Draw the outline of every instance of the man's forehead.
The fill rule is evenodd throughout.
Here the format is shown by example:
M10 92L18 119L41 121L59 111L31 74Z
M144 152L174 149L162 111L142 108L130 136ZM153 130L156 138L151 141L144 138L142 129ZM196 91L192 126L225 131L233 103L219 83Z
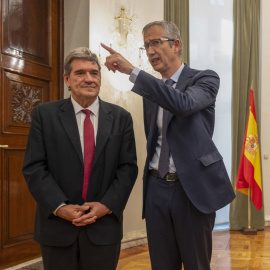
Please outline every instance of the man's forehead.
M72 60L71 65L73 68L78 69L87 69L89 68L98 70L99 68L98 69L98 64L96 62L92 61L90 61L86 59L85 59L76 58Z
M145 32L143 36L145 42L146 41L148 42L154 39L162 38L163 37L164 29L160 26L158 25L154 25L152 26Z

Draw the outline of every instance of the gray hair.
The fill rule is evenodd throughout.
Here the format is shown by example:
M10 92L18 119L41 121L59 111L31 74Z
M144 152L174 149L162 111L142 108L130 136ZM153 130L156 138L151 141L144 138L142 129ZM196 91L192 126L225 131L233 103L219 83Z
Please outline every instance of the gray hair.
M155 26L159 26L164 30L163 34L165 38L172 39L179 39L180 41L180 45L179 56L181 56L182 52L182 40L180 32L178 28L174 23L162 20L160 21L156 21L149 23L146 25L144 27L142 31L143 36L151 27ZM173 41L169 41L170 46L172 47L173 43Z
M72 70L71 63L74 59L84 59L97 64L98 66L100 76L101 74L101 67L97 56L94 52L93 54L90 49L86 47L80 47L71 51L66 57L64 63L64 71L67 76L70 76L71 70Z

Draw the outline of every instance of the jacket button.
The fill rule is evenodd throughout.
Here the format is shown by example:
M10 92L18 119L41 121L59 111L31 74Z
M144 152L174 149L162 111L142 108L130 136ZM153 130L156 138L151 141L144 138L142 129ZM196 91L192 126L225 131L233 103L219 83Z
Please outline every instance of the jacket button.
M85 173L82 171L79 173L82 175Z

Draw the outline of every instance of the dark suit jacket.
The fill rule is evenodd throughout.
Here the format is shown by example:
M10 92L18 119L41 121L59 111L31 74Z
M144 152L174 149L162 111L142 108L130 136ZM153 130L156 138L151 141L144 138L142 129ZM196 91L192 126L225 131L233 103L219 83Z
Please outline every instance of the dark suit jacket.
M35 110L29 134L23 167L23 172L29 189L37 203L34 239L44 245L57 246L71 245L75 241L80 228L75 226L70 222L53 215L53 211L63 202L70 204L83 204L82 193L84 164L77 123L72 103L70 98L39 105ZM130 113L115 105L100 100L99 119L95 153L86 202L96 201L100 202L112 210L113 214L104 216L95 222L85 227L88 235L93 243L103 245L111 244L121 240L122 236L122 219L123 211L137 176L136 152L132 120Z
M227 173L221 156L212 140L215 118L215 102L219 87L219 78L217 74L211 70L201 71L191 69L185 65L175 88L168 86L161 80L157 79L143 71L139 73L132 91L144 97L144 117L145 129L147 140L147 156L144 173L144 202L146 193L149 165L155 151L157 140L158 132L156 123L157 119L158 105L172 113L167 132L167 137L169 148L173 158L180 181L188 197L198 210L204 213L208 213L213 212L223 207L229 203L234 199L235 195Z

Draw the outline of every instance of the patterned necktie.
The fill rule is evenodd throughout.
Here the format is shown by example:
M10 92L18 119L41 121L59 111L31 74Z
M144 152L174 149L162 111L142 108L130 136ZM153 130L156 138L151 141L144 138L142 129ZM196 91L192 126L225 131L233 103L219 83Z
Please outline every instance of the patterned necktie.
M162 140L160 156L158 170L159 173L162 178L169 172L169 156L170 154L168 145L166 137L168 122L168 117L170 113L170 112L164 109L163 108L163 113L162 132ZM172 86L175 82L174 80L170 79L169 79L165 81L165 84Z
M95 143L94 130L90 117L91 111L89 110L82 110L82 111L86 116L84 122L84 175L83 186L82 197L85 201L86 199L90 176L92 167L95 149Z

